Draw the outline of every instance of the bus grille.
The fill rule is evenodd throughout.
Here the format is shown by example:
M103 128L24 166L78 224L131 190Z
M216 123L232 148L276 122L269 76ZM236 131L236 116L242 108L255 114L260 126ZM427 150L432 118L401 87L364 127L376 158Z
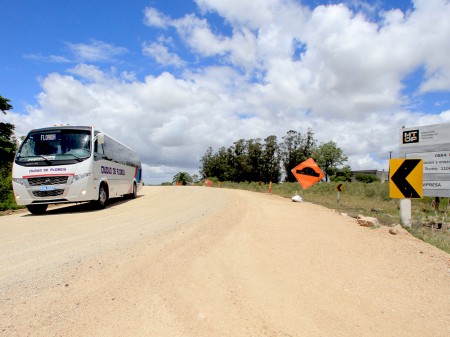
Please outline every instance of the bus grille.
M51 185L66 184L68 179L68 176L50 176L46 177L42 177L28 178L29 187L30 186L34 186Z
M63 194L65 190L61 189L55 189L57 190L45 191L33 191L33 196L38 197L50 197L59 196Z

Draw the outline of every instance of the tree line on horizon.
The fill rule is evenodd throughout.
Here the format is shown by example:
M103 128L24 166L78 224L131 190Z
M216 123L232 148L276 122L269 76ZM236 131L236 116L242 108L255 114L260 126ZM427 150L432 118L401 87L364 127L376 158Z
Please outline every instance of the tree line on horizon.
M269 136L263 140L259 138L250 140L240 139L227 148L222 146L216 153L210 146L200 161L200 173L203 179L210 178L220 181L279 183L284 176L284 182L296 182L295 178L291 171L294 167L309 158L313 158L325 174L325 180L342 181L349 181L351 176L351 170L348 165L344 165L348 158L334 141L319 144L315 138L312 130L308 129L305 134L290 129L279 144L277 137L273 135Z

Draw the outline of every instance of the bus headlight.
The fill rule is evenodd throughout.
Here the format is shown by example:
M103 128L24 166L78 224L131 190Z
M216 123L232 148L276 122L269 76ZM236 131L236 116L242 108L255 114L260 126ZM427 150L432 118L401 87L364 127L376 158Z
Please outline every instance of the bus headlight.
M88 177L92 175L91 173L86 173L82 174L74 175L73 180L72 178L72 183L82 179Z
M12 178L12 181L21 185L24 185L25 187L25 183L26 179L18 178Z

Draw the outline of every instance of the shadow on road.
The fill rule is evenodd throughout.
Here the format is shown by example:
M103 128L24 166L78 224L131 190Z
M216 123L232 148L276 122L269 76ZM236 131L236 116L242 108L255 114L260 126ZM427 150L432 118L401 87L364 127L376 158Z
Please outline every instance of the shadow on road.
M81 213L100 212L104 209L97 209L95 206L88 202L83 203L75 204L64 204L50 205L46 212L42 215L46 216L51 215L64 214ZM106 207L107 208L124 204L125 204L134 200L125 197L123 198L115 198L108 200ZM23 215L24 217L35 216L41 216L39 215L34 215L28 212ZM142 197L142 195L138 195L135 199Z

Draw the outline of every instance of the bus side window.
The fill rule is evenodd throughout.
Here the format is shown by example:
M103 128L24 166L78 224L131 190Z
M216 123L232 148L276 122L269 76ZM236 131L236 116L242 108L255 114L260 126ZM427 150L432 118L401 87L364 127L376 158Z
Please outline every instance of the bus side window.
M101 144L99 145L97 140L95 140L94 146L94 150L95 154L102 156L104 156L103 144Z

